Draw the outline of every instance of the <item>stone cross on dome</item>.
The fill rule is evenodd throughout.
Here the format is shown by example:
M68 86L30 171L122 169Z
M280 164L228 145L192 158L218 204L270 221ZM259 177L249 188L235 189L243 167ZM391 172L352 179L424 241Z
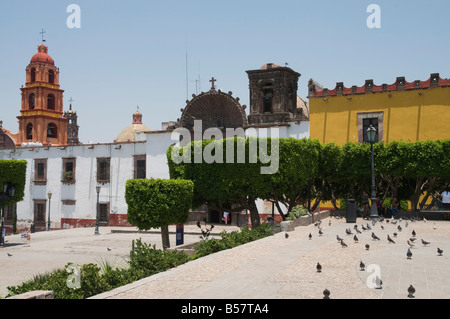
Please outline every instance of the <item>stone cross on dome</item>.
M47 32L43 30L45 29L42 29L42 31L40 33L42 37L42 44L45 42L47 41L44 39L44 34Z
M213 76L212 78L209 82L213 83L212 84L212 85L211 89L214 90L215 88L215 82L217 81Z

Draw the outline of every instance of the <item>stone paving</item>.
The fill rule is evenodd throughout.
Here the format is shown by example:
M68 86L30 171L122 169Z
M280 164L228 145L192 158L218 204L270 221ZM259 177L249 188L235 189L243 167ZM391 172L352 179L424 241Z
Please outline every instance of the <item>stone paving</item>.
M322 299L324 289L329 289L331 299L407 299L407 289L411 284L416 288L415 299L450 299L450 221L426 221L406 222L397 220L397 224L379 222L369 230L362 230L370 221L358 219L356 224L347 224L345 220L332 217L323 220L321 224L323 235L319 236L318 227L314 225L296 227L286 239L284 232L238 247L201 258L167 271L97 296L92 299ZM93 229L73 229L32 234L32 241L28 243L17 235L7 237L7 246L0 249L0 266L3 270L0 279L2 297L8 285L17 285L33 276L64 266L69 262L82 264L107 260L118 263L128 256L132 240L139 238L160 248L161 236L156 231L145 234L133 232L114 233L111 228L100 228L100 236L93 236ZM196 225L185 226L185 243L197 242L200 231ZM367 281L375 276L377 267L383 284L381 289L367 286ZM412 258L407 260L408 239L412 237L412 229L417 233ZM226 226L214 228L216 236L222 230L233 231L239 228ZM362 260L367 267L373 267L361 272L359 265ZM336 239L337 234L348 246L343 248ZM171 228L172 248L175 240L174 227ZM322 272L318 273L315 268L318 262L322 265ZM372 239L372 231L379 237L379 241ZM354 225L358 226L362 234L356 234ZM445 251L440 257L437 252L438 247ZM422 238L431 243L426 246L421 243ZM396 244L387 241L388 233ZM344 231L349 228L354 233L349 235ZM366 251L365 244L370 244L370 249ZM355 233L358 238L358 243L353 238Z
M407 289L411 284L416 288L415 299L450 299L450 265L449 261L450 247L450 223L445 221L417 221L413 222L397 221L397 224L380 222L372 226L370 221L358 219L356 224L347 224L345 220L332 217L324 219L321 225L323 234L319 236L317 226L298 227L285 238L285 233L279 233L274 236L201 258L166 272L94 297L96 299L307 299L322 299L325 288L331 292L330 299L408 299ZM407 259L408 246L407 241L411 236L412 229L417 233L412 259ZM372 281L377 273L383 282L380 290ZM335 237L339 235L348 246L343 248ZM318 262L322 265L322 272L318 273L315 268ZM368 268L362 271L359 266L362 260ZM356 234L353 225L357 225L362 234ZM424 246L420 239L426 239L431 244ZM371 236L373 231L381 240L374 240ZM445 251L440 257L437 252L438 247ZM362 230L369 223L373 230ZM395 243L389 243L387 239L388 233ZM353 234L349 235L344 231L349 227ZM353 238L355 233L360 241L355 242ZM370 245L369 251L365 247L366 243ZM402 230L398 230L397 226L401 224ZM311 232L312 238L307 237Z

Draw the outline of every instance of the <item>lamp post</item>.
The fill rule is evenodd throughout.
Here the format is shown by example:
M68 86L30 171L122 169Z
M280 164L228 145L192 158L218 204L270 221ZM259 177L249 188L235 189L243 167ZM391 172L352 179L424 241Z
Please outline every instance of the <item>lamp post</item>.
M50 213L51 203L52 193L50 190L47 195L49 200L48 215L47 227L47 231L50 231L50 216L51 218Z
M375 176L374 163L374 153L373 146L376 141L376 137L377 131L371 124L367 131L367 139L368 141L371 145L371 172L372 176L371 189L371 202L370 219L372 220L376 220L379 218L378 213L376 202L377 201L376 196Z
M0 245L4 245L4 238L3 234L4 226L4 207L5 201L9 201L10 200L14 197L15 193L15 186L11 184L7 183L3 183L3 191L0 195L1 205L1 218L0 239Z
M96 210L96 220L95 235L99 235L99 196L101 188L101 186L96 186L97 199Z

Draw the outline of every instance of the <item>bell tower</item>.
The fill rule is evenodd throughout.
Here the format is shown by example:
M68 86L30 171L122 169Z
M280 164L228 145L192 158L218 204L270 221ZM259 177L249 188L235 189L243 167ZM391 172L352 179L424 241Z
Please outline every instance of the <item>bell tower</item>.
M26 84L21 89L22 100L21 115L17 117L19 121L19 131L17 141L17 146L20 146L24 143L41 143L44 145L60 146L67 145L67 119L63 117L63 90L60 89L59 80L59 68L56 67L54 61L48 54L48 47L42 44L38 47L38 51L32 58L26 69Z
M250 113L248 118L250 126L265 126L275 124L284 125L299 118L301 115L297 107L297 98L298 82L301 75L287 67L283 67L274 63L267 63L258 70L246 71L249 77L250 99Z

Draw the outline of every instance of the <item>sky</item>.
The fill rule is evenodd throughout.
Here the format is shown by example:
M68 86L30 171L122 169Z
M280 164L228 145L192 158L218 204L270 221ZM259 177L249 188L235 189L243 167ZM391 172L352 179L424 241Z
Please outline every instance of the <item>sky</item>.
M347 87L364 85L366 79L373 79L375 85L393 84L398 76L405 76L407 81L427 80L431 73L440 73L441 78L450 78L450 26L447 19L450 14L450 1L440 0L357 0L275 1L259 0L221 1L191 0L187 1L119 0L17 0L0 2L1 73L0 78L0 118L5 128L17 134L21 103L20 87L25 84L25 69L42 41L40 31L45 30L44 38L50 54L60 71L60 85L64 91L64 111L69 108L69 100L73 98L73 109L78 113L79 136L82 143L111 143L122 130L132 123L132 115L139 107L145 125L154 130L160 130L162 122L175 121L182 116L180 110L193 95L210 90L212 77L217 78L216 87L239 97L241 104L249 106L249 83L246 71L258 69L266 63L286 64L300 75L298 95L307 100L307 82L312 78L327 88L333 89L339 81ZM68 28L67 20L75 12L66 10L73 3L80 8L80 28ZM367 11L370 4L376 4L380 10L378 28L369 28L367 21L375 11Z

